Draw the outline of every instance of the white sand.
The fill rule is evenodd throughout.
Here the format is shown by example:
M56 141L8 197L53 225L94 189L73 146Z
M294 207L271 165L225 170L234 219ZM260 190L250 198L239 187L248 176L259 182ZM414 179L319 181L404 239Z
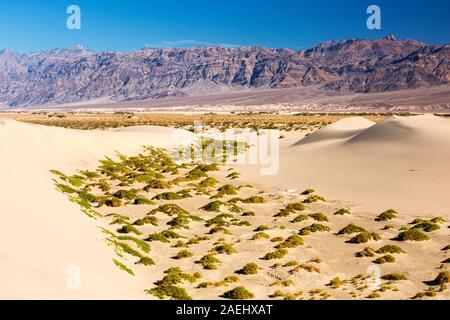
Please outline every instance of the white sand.
M97 161L107 155L114 155L115 149L131 155L141 151L141 145L151 145L161 147L169 147L171 143L170 134L173 130L165 128L148 128L143 132L122 132L80 131L26 124L10 121L0 121L0 149L2 153L0 160L0 183L1 207L0 211L3 229L0 233L0 281L1 285L0 298L6 299L23 298L39 299L118 298L144 298L144 288L149 285L137 279L130 281L130 276L116 267L112 262L113 255L102 239L102 234L91 220L80 212L78 206L68 201L66 197L55 189L49 170L56 169L66 172L72 172L76 169L91 168L96 167ZM67 268L73 265L79 266L81 273L81 290L68 290L66 283L70 280Z
M376 125L370 125L369 121L358 119L345 119L322 129L299 141L296 134L291 134L281 143L280 158L280 172L275 176L260 176L258 167L245 166L243 178L247 180L257 180L261 183L288 189L302 189L312 187L328 198L351 201L369 210L385 210L392 207L410 215L429 213L444 215L450 213L450 198L448 194L450 187L450 120L429 115L410 117L402 117L394 116Z
M160 278L165 264L159 265L144 277L137 274L134 278L114 266L112 250L106 246L99 231L91 219L81 213L77 205L70 203L64 195L54 189L50 168L73 173L75 169L96 168L98 160L117 151L131 155L140 152L142 144L169 148L173 143L170 136L174 129L147 127L140 127L103 131L81 131L39 126L9 121L0 121L0 181L2 232L0 232L1 298L24 298L39 299L148 298L142 290L149 288L153 280ZM259 168L250 165L236 169L243 174L242 180L260 185L275 186L285 189L302 189L313 187L326 198L354 202L366 209L375 210L365 217L364 210L358 210L358 224L375 231L372 216L391 207L401 212L403 225L409 221L408 215L441 215L449 219L450 199L447 194L450 189L450 121L432 116L407 117L393 117L376 125L360 118L343 120L314 134L302 142L297 143L304 134L291 132L282 140L280 172L275 176L259 176ZM308 251L308 258L321 255L325 262L321 282L331 279L339 269L346 276L354 275L366 267L361 259L354 266L354 248L341 242L342 251L333 245L335 235L310 237L308 242L315 249ZM445 230L440 230L435 240L420 246L407 245L408 259L401 258L399 268L409 270L414 266L413 278L422 281L435 275L436 264L443 259L440 249L445 242ZM66 284L68 279L67 268L77 264L81 269L81 290L68 290ZM253 222L257 225L272 217L279 208L269 204ZM224 257L229 274L241 265L242 261L232 257ZM333 228L345 226L340 217L332 217ZM199 204L193 199L186 202L189 210L198 208ZM421 260L420 249L430 253L425 262ZM265 298L269 289L264 287L256 297ZM411 287L406 293L413 294L419 288ZM268 249L265 245L258 252L259 256ZM334 207L324 212L331 217ZM294 253L304 258L304 250ZM349 222L353 221L351 216L341 218ZM315 277L307 279L313 287ZM209 297L210 293L205 291L201 297Z

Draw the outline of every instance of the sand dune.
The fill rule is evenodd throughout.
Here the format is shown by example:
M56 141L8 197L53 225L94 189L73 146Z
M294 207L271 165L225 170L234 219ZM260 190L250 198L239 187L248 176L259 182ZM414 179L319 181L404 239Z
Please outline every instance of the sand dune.
M0 262L2 266L0 298L62 299L149 298L144 292L153 282L161 278L163 271L174 263L172 258L175 248L152 242L154 252L163 260L154 267L133 277L120 270L112 263L113 253L105 244L97 223L82 214L77 206L55 189L49 169L56 169L71 174L77 169L92 169L97 167L98 160L117 151L127 155L134 155L140 152L143 145L170 148L175 144L171 137L174 129L144 126L103 131L82 131L26 124L13 121L0 121L0 171L1 217L4 228L0 234ZM381 227L372 220L375 215L389 208L396 209L401 215L397 228L408 223L416 215L429 217L439 215L449 219L450 199L447 194L450 187L450 121L433 116L393 117L376 124L362 118L345 119L322 129L300 140L304 133L288 132L281 142L279 173L275 176L261 176L259 168L253 165L235 166L242 176L236 183L247 182L270 191L261 193L270 200L264 208L257 207L258 215L251 220L254 226L273 222L273 215L288 202L296 200L299 196L275 198L278 188L301 191L312 186L331 203L311 205L310 212L324 212L330 216L330 225L335 229L346 223L355 222L370 230ZM302 260L307 252L308 260L321 255L324 260L321 276L302 277L299 283L306 288L326 283L338 273L347 278L364 271L370 261L360 260L355 264L354 247L337 241L335 234L308 238L309 251L291 251L294 257ZM432 241L421 246L405 244L409 257L400 260L398 266L402 271L411 272L413 282L404 287L406 298L424 288L423 280L431 279L438 263L443 259L441 249L446 241L445 230L441 229ZM223 256L224 267L216 281L242 267L242 257L249 261L273 248L273 243L261 241L261 246L253 248L244 241L236 243L242 256ZM267 298L272 290L266 286L272 276L262 273L267 279L257 284L243 278L245 285L254 286L256 298ZM68 290L67 283L71 278L67 271L70 266L80 266L82 287L78 290ZM180 202L190 212L198 212L199 199L207 203L209 196L199 197ZM351 203L353 215L343 218L332 215L336 209ZM223 288L215 288L213 297L210 291L194 291L194 298L217 298ZM187 271L201 268L188 259L180 264ZM205 253L211 246L194 247L194 259ZM228 170L213 175L224 184ZM237 237L247 239L251 233L237 229ZM141 217L142 213L131 210L126 213L135 218ZM286 222L289 231L297 232L297 225ZM243 190L244 197L252 195L256 189ZM422 259L421 250L427 251L426 259ZM272 263L259 262L268 269ZM273 236L286 232L277 229ZM149 234L153 227L144 231Z
M307 136L296 143L298 145L304 145L312 143L321 142L330 142L345 138L349 138L354 136L375 124L374 122L368 120L363 117L353 117L351 118L347 118L336 122L320 130L318 130Z
M2 153L0 160L0 173L1 215L3 230L0 234L0 264L2 265L0 298L64 299L93 298L143 298L144 283L137 281L130 281L130 277L113 265L111 251L103 242L101 233L88 217L81 213L78 206L68 201L66 197L55 190L50 169L55 169L72 172L76 169L90 168L96 165L98 160L106 155L114 155L115 150L132 154L140 152L142 145L152 145L162 147L169 147L171 143L169 136L173 129L147 128L144 133L128 132L120 132L80 131L26 124L10 121L0 121L0 149ZM71 279L67 269L73 265L81 267L81 290L68 290L67 281Z
M244 177L248 179L257 179L263 183L285 188L299 188L314 187L331 198L347 200L371 210L380 210L395 207L411 215L433 211L442 214L448 214L450 207L450 199L446 195L450 187L450 121L431 115L411 117L391 117L382 122L364 129L364 121L361 121L360 129L355 128L355 121L347 120L324 128L299 141L294 137L283 142L280 154L280 171L276 176L260 177L256 168L246 167ZM345 124L349 124L349 130L345 130ZM313 141L314 148L310 148Z

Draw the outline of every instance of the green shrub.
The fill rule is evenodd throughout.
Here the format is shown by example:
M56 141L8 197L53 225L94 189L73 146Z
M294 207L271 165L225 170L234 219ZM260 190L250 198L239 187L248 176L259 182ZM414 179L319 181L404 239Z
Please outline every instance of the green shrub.
M162 193L157 195L152 198L154 200L179 200L192 197L189 190L180 190L182 191L174 192L168 192Z
M296 203L289 203L286 207L287 210L300 211L301 211L305 210L305 205L303 203L299 202L294 202Z
M129 274L134 276L134 272L132 270L122 263L115 259L113 259L113 263L120 269L128 273Z
M294 211L290 210L286 209L288 208L284 208L280 210L274 217L286 217L294 213Z
M195 168L193 169L187 173L186 178L187 180L192 181L198 180L202 178L208 177L208 176L204 171L197 169L199 168Z
M192 257L193 255L190 251L186 250L181 250L183 251L178 252L173 258L178 260L181 259Z
M383 280L392 281L408 280L407 279L407 277L401 274L397 273L391 273L383 276L382 277Z
M141 219L136 220L133 224L133 225L142 226L148 224L150 224L154 226L158 226L158 219L154 216L147 216Z
M310 188L308 189L307 189L300 194L302 195L309 195L315 192L315 190Z
M399 241L424 241L429 240L429 237L427 236L417 229L409 229L407 230L402 232L398 234L398 235L395 239Z
M234 253L237 253L237 250L230 244L225 243L220 245L219 245L214 248L214 251L219 254L225 254L230 255Z
M266 254L262 259L264 260L281 259L287 254L288 254L288 251L285 249L277 249L277 250Z
M237 187L234 186L229 184L225 184L227 185L224 185L217 190L219 192L213 197L216 198L220 198L225 196L226 195L236 195L238 190Z
M121 207L123 204L123 202L119 199L115 197L111 197L103 201L103 203L99 203L99 207L100 206L103 204L107 206L108 207L112 207L116 208L117 207Z
M284 238L280 236L276 236L278 237L274 237L269 241L274 242L280 242L284 241Z
M450 272L448 271L442 271L444 272L440 272L435 279L427 283L434 286L440 285L443 285L450 282Z
M395 254L396 253L405 253L405 251L400 247L396 245L386 245L375 251L380 254L387 253Z
M287 262L282 266L285 267L294 267L300 264L298 263L300 262L293 260Z
M136 235L140 235L143 233L141 232L131 225L129 224L127 224L117 230L117 232L122 234L135 233Z
M247 263L243 268L237 271L237 273L245 275L254 275L258 273L258 269L259 269L258 265L254 263Z
M151 266L155 264L153 260L151 258L147 257L141 257L139 261L134 264L136 264L140 265L141 264L145 266Z
M294 248L304 244L304 242L302 238L300 236L296 235L291 235L293 236L288 237L285 241L277 246L276 247L277 249L290 248Z
M199 260L195 262L202 265L204 269L209 270L213 270L217 269L216 263L221 263L221 261L211 254L208 254L204 256Z
M148 182L148 184L142 189L147 192L151 189L171 189L171 187L172 187L170 183L159 179L152 179L152 180Z
M391 220L397 217L398 213L394 210L392 209L390 209L380 214L375 220L378 221L386 221Z
M242 200L242 202L247 203L256 204L260 204L265 203L265 199L263 197L259 196L253 196L246 199Z
M204 210L208 212L220 212L220 210L221 206L226 205L222 202L220 201L214 201L207 204L200 208L200 209Z
M339 277L336 277L330 281L330 283L326 286L329 286L335 289L339 288L343 283L340 279Z
M290 221L293 223L299 223L309 219L310 217L306 215L299 215L292 220Z
M330 227L319 224L310 224L312 225L302 228L299 232L300 235L309 235L310 233L321 232L327 232L331 230L331 228Z
M350 211L348 209L344 208L343 208L341 209L340 209L333 214L336 215L346 215L350 214Z
M364 228L357 226L352 223L353 224L350 224L345 227L338 232L338 235L349 234L365 232L367 231Z
M200 188L210 188L214 187L219 183L215 178L209 177L200 182L199 185Z
M133 200L138 197L136 193L136 190L118 190L112 195L115 197L119 199L132 200Z
M150 252L150 245L144 241L140 239L136 238L132 236L127 235L125 236L118 236L117 239L121 240L130 241L134 242L137 247L138 247L146 253Z
M352 243L357 244L366 243L372 240L375 241L377 241L381 239L381 238L377 233L371 232L369 232L365 231L367 232L362 232L347 241L348 243Z
M270 228L268 226L264 225L261 225L257 227L254 231L256 232L269 230Z
M251 240L268 239L271 237L267 234L263 232L259 232L255 234L254 234L252 238L251 239Z
M156 209L152 210L151 214L152 213L161 212L170 216L177 215L189 215L189 212L188 212L179 206L175 204L165 204L160 206Z
M372 257L376 255L376 251L370 247L366 247L361 251L356 253L356 257Z
M254 297L254 294L248 291L248 290L241 286L240 286L228 291L223 294L223 298L237 300L243 300L250 299Z
M416 224L417 225L413 226L413 229L421 229L426 232L431 232L440 229L440 226L436 223L431 222L429 221L425 221L427 222L423 222Z
M316 195L312 195L310 196L302 202L308 204L317 202L321 201L322 202L326 202L326 201L323 197Z
M321 213L316 213L308 215L315 220L321 222L329 222L328 217Z
M247 211L243 213L242 216L256 216L256 213L253 211Z
M133 202L134 205L152 205L155 203L151 200L143 197L138 197L140 198L136 198Z
M395 257L389 254L378 258L373 261L373 263L377 264L394 263L395 261Z

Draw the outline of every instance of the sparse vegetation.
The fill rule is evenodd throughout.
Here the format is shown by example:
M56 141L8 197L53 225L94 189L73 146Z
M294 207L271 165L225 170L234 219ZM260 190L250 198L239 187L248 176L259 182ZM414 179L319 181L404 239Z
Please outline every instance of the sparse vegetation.
M429 237L427 236L417 229L409 229L407 230L402 232L398 234L398 235L395 239L399 241L424 241L429 240Z
M254 297L254 294L250 292L245 288L241 286L240 286L228 291L223 294L223 297L227 299L239 300L243 300L250 299Z
M375 220L378 221L386 221L391 220L397 217L398 213L394 210L392 209L390 209L380 214Z

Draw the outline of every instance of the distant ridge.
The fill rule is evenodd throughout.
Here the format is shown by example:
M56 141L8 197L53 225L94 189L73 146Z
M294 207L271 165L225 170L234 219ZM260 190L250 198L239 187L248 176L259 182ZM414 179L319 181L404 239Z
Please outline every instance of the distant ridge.
M67 104L102 98L114 101L126 101L175 97L199 96L248 89L271 89L316 86L321 89L349 93L373 93L415 88L424 88L450 83L450 45L429 45L413 40L398 40L392 35L376 40L352 39L341 41L329 41L306 50L296 51L288 49L269 49L255 46L231 48L215 46L199 47L183 49L177 48L160 49L146 48L132 52L92 52L80 45L61 49L55 49L32 53L17 53L6 50L0 51L0 104L12 107L35 106L49 104Z

